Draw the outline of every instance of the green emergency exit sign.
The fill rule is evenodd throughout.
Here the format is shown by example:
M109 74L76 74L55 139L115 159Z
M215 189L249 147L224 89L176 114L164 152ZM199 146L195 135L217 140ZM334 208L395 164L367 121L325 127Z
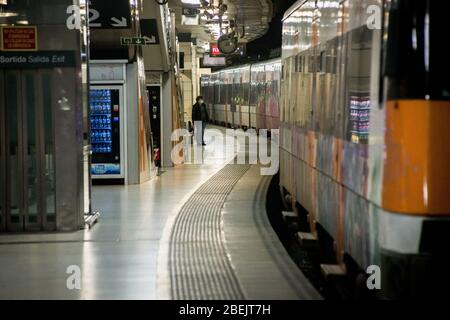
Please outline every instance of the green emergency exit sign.
M135 45L139 45L143 46L148 45L152 45L157 44L157 41L155 37L149 37L143 36L145 37L121 37L121 45L126 46Z

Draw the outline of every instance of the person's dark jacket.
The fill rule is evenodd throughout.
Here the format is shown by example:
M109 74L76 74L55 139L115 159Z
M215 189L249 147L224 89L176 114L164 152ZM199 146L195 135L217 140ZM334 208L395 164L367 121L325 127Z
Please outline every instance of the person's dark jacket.
M207 122L209 121L209 117L207 109L206 104L202 103L204 104L195 103L192 110L192 119L194 122L198 121Z

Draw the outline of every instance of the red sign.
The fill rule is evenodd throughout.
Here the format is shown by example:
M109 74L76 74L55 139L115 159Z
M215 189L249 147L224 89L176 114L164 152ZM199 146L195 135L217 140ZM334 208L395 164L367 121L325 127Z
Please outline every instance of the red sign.
M6 51L38 51L37 34L37 28L35 27L23 26L19 27L1 27L1 33L2 37L1 50Z
M210 50L211 56L217 56L221 55L221 53L218 47L219 46L215 44L211 44L210 46Z

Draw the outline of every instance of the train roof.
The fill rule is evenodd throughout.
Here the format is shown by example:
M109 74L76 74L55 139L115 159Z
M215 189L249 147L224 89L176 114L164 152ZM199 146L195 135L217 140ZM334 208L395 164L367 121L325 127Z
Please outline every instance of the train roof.
M219 71L212 72L212 74L215 74L223 72L228 72L233 70L240 69L250 68L251 64L249 63L245 63L247 64L235 65L237 66L232 66L218 70Z
M274 59L270 59L253 63L249 63L235 66L228 67L217 71L210 74L218 74L222 72L230 72L235 70L242 69L251 68L252 66L256 66L256 67L265 65L273 63L281 63L281 58L272 58Z
M285 13L283 17L283 21L289 17L294 12L306 2L309 0L299 0L293 4Z
M275 58L267 60L257 62L252 64L252 66L257 66L270 64L275 63L281 63L281 58Z

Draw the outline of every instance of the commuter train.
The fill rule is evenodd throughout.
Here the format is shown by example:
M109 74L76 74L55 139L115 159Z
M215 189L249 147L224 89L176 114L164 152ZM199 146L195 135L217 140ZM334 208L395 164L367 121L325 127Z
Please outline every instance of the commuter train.
M253 129L279 129L279 101L281 69L281 59L275 59L259 63L243 65L243 66L225 69L210 75L201 76L201 93L205 100L211 120L214 123L232 128Z
M280 186L284 197L306 224L305 231L317 240L321 252L331 252L322 265L333 265L357 283L369 271L379 270L381 279L381 290L376 291L378 296L385 299L442 297L450 286L446 268L450 261L450 186L450 64L446 55L446 44L440 35L446 28L446 14L450 8L449 1L415 0L300 0L286 12L283 21L283 43L281 65L276 60L274 68L261 64L226 70L213 74L204 89L213 119L222 125L280 129ZM240 80L247 88L250 80L250 100L233 107L234 89L231 79ZM247 96L248 89L237 89ZM279 96L279 102L270 100Z
M447 131L450 123L450 65L440 33L446 29L446 13L450 7L447 1L417 0L355 0L351 1L331 0L298 1L285 15L283 25L282 75L280 109L280 141L281 185L292 197L300 211L308 215L311 231L319 236L327 235L331 236L337 264L349 266L352 260L364 271L370 266L380 266L382 282L380 296L386 298L405 298L426 297L449 291L444 286L449 284L445 269L449 262L450 226L450 136Z

